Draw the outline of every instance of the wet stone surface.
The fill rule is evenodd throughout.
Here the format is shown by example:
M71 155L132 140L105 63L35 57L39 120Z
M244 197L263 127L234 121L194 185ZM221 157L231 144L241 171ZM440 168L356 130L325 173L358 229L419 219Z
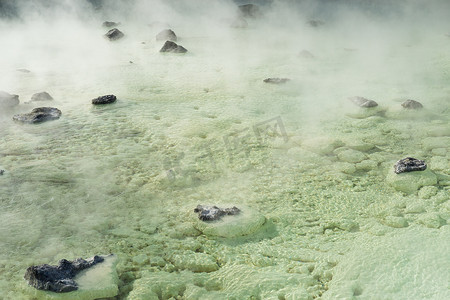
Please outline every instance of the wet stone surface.
M117 96L110 94L112 95L108 95L100 96L94 99L92 99L92 104L96 105L107 104L115 102L117 98L115 97Z
M288 78L268 78L263 80L265 83L280 84L281 84L285 83L291 80Z
M420 171L424 171L427 167L425 161L416 159L414 158L408 157L398 161L397 162L394 167L394 171L397 175L398 174L405 172Z
M109 40L114 41L119 39L123 37L124 35L119 29L115 28L109 30L105 35Z
M400 105L406 109L419 109L423 108L423 106L420 102L413 100L407 100Z
M59 109L51 107L40 107L32 110L30 113L14 115L13 118L14 121L25 123L41 123L47 121L59 119L62 113Z
M160 52L164 52L179 53L186 53L187 51L187 49L171 41L166 41L162 48L161 47Z
M198 216L200 220L205 221L212 221L220 219L222 216L229 215L234 215L239 214L240 210L237 207L233 206L232 208L228 208L222 209L216 206L206 206L198 205L194 210L194 212L198 213Z
M46 264L36 266L32 266L27 269L24 277L28 282L28 284L39 290L46 290L61 293L73 291L78 289L78 284L72 279L81 271L104 261L104 258L100 256L95 256L87 261L81 258L71 261L64 259L60 260L58 265L54 266Z
M364 108L374 107L378 106L377 102L358 96L354 96L356 97L349 97L348 99L355 104L360 107L366 107Z

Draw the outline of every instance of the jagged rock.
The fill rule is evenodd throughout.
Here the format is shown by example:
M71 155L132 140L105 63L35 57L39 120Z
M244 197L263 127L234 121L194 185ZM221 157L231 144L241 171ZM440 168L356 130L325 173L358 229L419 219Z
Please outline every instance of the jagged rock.
M188 51L185 48L171 41L166 41L162 48L161 47L160 52L164 52L179 53L185 53Z
M247 28L248 26L248 22L242 17L238 17L234 19L230 25L233 28Z
M425 161L416 159L415 158L407 157L407 158L399 160L395 165L394 167L394 171L397 175L398 174L405 172L420 171L424 171L427 167Z
M378 106L378 105L375 101L367 99L363 97L356 96L354 97L349 97L348 99L360 107L364 107L366 108Z
M306 50L302 50L298 55L299 57L311 59L316 57L310 52Z
M53 266L45 264L36 266L32 266L27 269L24 277L28 282L28 284L40 290L46 290L61 293L73 291L78 289L78 285L73 278L81 271L91 267L98 263L103 262L104 258L100 256L95 256L87 261L81 258L72 261L72 262L65 259L60 260L58 266Z
M107 28L116 27L120 25L122 23L118 22L107 21L103 22L102 26Z
M240 211L237 207L233 206L232 208L228 208L222 209L216 206L206 206L198 205L194 210L194 212L198 213L198 216L200 220L205 221L210 221L219 220L222 216L227 215L235 215L239 213Z
M156 40L159 41L171 41L175 42L177 41L177 37L175 33L175 32L170 29L165 29L156 35Z
M107 104L115 102L117 98L116 97L115 95L103 95L105 96L100 96L94 99L92 99L92 104L96 105L103 104Z
M407 100L401 104L401 106L407 109L419 109L423 108L423 106L420 102L413 100Z
M41 93L36 93L31 97L31 101L49 101L53 100L53 98L49 93L45 92L39 92Z
M265 83L280 84L281 84L285 83L291 80L288 78L268 78L263 80Z
M22 114L14 115L12 120L24 123L39 123L51 120L54 120L59 119L62 113L59 109L51 107L40 107L32 110L31 113Z
M320 20L311 20L306 23L307 24L312 27L317 27L321 26L325 24L326 23Z
M260 8L257 5L253 4L247 4L243 5L240 5L238 6L240 13L242 17L247 17L254 18L261 17L262 15Z
M121 31L116 28L112 28L114 29L109 30L105 35L109 40L114 41L119 39L123 37L124 35Z
M19 104L19 97L18 95L10 94L6 92L2 91L0 91L0 108L10 108L15 106Z

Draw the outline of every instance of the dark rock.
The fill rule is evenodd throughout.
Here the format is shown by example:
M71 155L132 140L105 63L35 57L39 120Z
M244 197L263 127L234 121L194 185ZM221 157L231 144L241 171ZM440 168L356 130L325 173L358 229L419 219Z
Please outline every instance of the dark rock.
M402 106L403 107L407 109L419 109L423 108L423 106L420 102L413 100L407 100L401 104Z
M299 57L311 59L316 57L310 52L306 50L302 50L298 55Z
M58 265L54 266L45 264L27 268L24 278L29 282L27 283L37 289L51 291L61 293L73 291L78 289L78 284L72 279L81 271L104 261L104 258L100 256L94 256L93 258L86 260L79 258L73 261L72 262L64 259L60 260Z
M109 30L105 35L109 40L114 41L119 39L123 37L124 35L121 31L116 28L112 28L114 29Z
M239 213L240 211L237 207L233 206L232 208L228 208L222 209L216 206L206 206L198 205L194 210L194 212L198 213L198 216L200 220L205 221L212 221L220 219L222 216L227 215L235 215Z
M18 95L10 94L6 92L2 91L0 91L0 108L10 108L15 106L19 104L19 97Z
M39 92L41 93L36 93L31 97L31 101L49 101L53 100L53 99L49 93L45 92Z
M325 22L318 20L311 20L306 23L307 24L312 27L317 27L321 26L325 24Z
M117 98L116 97L115 95L103 95L105 96L100 96L94 99L92 99L92 104L96 105L103 104L107 104L115 102Z
M166 41L162 48L161 47L160 52L164 52L179 53L185 53L188 51L185 48L171 41Z
M263 80L265 83L280 84L281 84L285 83L291 80L288 78L268 78Z
M107 28L116 27L120 25L122 23L118 22L107 21L103 22L102 26Z
M239 5L238 7L241 15L243 17L257 18L262 16L261 10L260 10L259 6L258 6L254 4L247 4L243 5Z
M21 68L22 69L17 69L16 71L24 73L30 73L31 71L27 69Z
M352 102L360 107L364 107L366 108L378 106L378 105L375 101L367 99L363 97L356 96L354 97L347 98Z
M0 176L4 174L5 170L0 170Z
M39 123L51 120L54 120L59 119L62 113L59 109L50 107L40 107L32 110L31 113L22 114L14 115L12 120L24 123Z
M425 161L416 159L415 158L407 157L407 158L397 161L397 162L394 167L394 171L397 175L398 174L405 172L420 171L424 171L427 167Z
M242 17L236 17L238 18L234 19L230 25L233 28L247 28L248 26L248 22Z
M165 29L156 35L156 40L159 41L171 41L175 42L177 41L177 37L175 33L175 32L170 29Z

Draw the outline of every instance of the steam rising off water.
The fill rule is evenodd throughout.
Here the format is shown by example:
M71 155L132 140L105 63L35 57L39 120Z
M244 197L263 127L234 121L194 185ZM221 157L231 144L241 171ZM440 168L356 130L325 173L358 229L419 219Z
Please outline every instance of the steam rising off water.
M424 7L421 1L356 1L337 1L260 3L264 17L248 20L249 28L233 28L229 26L236 16L236 3L225 1L185 1L135 1L132 5L116 1L107 2L97 11L90 3L74 5L70 0L47 7L20 0L14 17L3 17L0 27L0 90L20 95L21 105L13 109L0 111L0 169L7 170L0 178L0 294L7 299L28 298L29 290L22 278L27 266L108 253L118 254L119 298L131 297L149 285L164 291L157 295L164 300L177 295L189 299L212 297L216 299L245 298L326 299L442 299L449 298L449 155L449 127L450 23L446 17L450 5L436 1ZM209 237L195 230L193 210L198 204L230 204L248 206L267 217L261 230L244 237L230 239ZM386 179L396 160L409 156L425 159L438 182L407 195L394 189ZM30 127L12 122L12 116L39 106L55 106L63 112L62 119ZM158 53L163 43L154 39L156 34L167 27L165 23L179 36L177 43L189 50L185 55ZM100 26L104 20L120 22L125 38L112 43L101 36L108 30ZM373 115L350 104L346 97L358 95L377 101L379 112ZM114 93L119 100L110 106L92 107L91 98ZM34 92L49 91L55 102L25 104ZM425 105L422 111L405 111L399 103L412 98ZM262 80L269 77L284 77L292 79L284 85L269 85ZM324 20L323 26L310 27L308 20ZM314 57L298 55L303 50L309 51ZM218 265L214 272L206 262ZM29 74L16 69L29 69Z

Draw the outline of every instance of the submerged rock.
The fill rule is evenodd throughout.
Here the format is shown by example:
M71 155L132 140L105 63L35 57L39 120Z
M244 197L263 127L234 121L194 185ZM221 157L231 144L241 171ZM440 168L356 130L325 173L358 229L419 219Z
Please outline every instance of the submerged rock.
M363 97L356 96L354 97L349 97L348 99L360 107L366 107L364 108L374 107L378 106L377 102L367 99Z
M394 167L394 171L397 175L398 174L405 172L420 171L424 171L427 167L425 161L416 159L415 158L407 157L407 158L399 160L395 165Z
M59 109L51 107L40 107L32 110L30 113L14 115L12 120L24 123L39 123L51 120L54 120L59 119L62 113Z
M285 83L291 80L288 78L268 78L263 80L265 83L280 84L281 84Z
M117 96L110 94L112 95L108 95L100 96L94 99L92 99L92 104L96 105L107 104L115 102L117 98L115 97Z
M32 101L49 101L53 100L53 98L49 93L45 92L39 92L41 93L36 93L32 95L31 100Z
M420 102L413 100L407 100L401 104L401 106L407 109L419 109L423 108L423 106Z
M119 29L115 28L114 28L110 30L104 35L111 41L114 41L119 39L123 37L124 35Z
M116 27L120 25L122 23L118 22L106 21L102 23L102 26L107 28Z
M239 213L240 211L237 207L233 206L232 208L228 208L222 209L216 206L206 206L198 205L194 210L194 212L198 213L198 216L200 220L205 221L212 221L220 219L222 216L227 215L235 215Z
M15 106L19 104L19 97L18 95L10 94L6 92L2 91L0 91L0 108L10 108Z
M260 8L257 5L253 4L247 4L243 5L240 5L238 6L240 13L242 17L247 17L254 18L261 17L262 15Z
M156 40L159 41L171 41L175 42L177 41L177 37L175 33L175 32L170 29L165 29L156 35Z
M100 256L95 256L87 261L81 258L72 261L72 262L65 259L60 260L58 266L53 266L45 264L36 266L32 266L27 269L24 277L28 282L28 284L40 290L46 290L61 293L73 291L78 289L78 285L73 278L81 271L91 267L98 263L103 262L104 258Z
M160 52L164 52L179 53L185 53L188 51L185 48L171 41L166 41L162 48L161 47Z

